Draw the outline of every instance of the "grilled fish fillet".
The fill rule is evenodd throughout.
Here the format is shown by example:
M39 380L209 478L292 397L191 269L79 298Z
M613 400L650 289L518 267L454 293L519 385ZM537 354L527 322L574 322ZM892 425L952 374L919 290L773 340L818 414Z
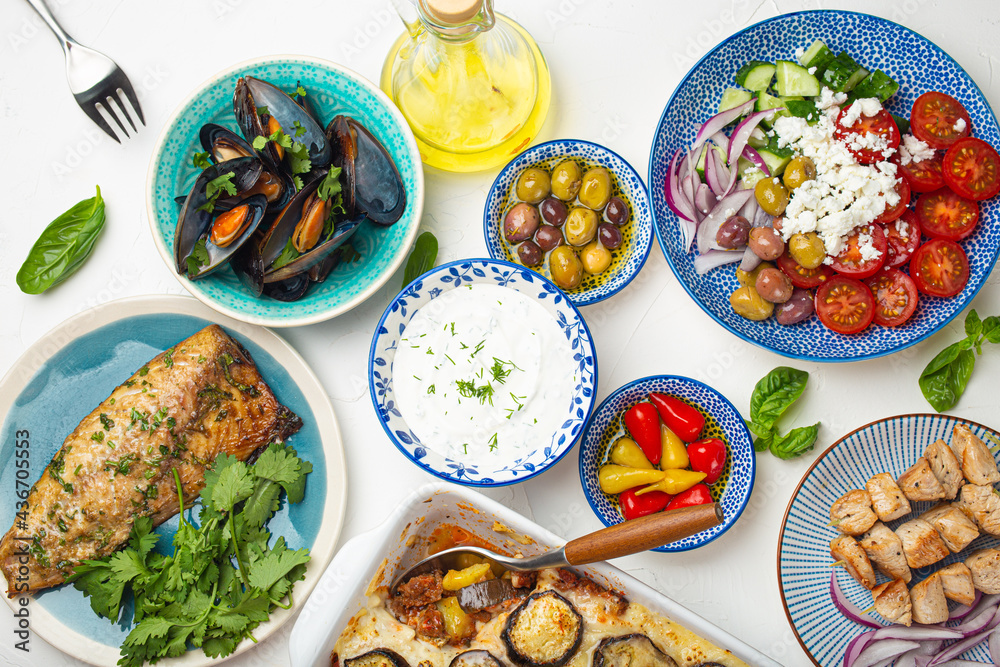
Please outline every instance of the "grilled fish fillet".
M28 589L33 592L62 583L79 560L100 558L118 550L127 540L136 516L150 516L156 526L176 514L179 508L173 469L178 470L186 503L197 497L204 485L204 473L221 452L247 461L273 440L283 440L301 428L301 419L279 403L245 350L217 325L211 325L154 358L128 379L78 425L65 441L30 491L26 518L22 515L0 541L0 568L7 580L9 597ZM26 553L28 573L17 575Z

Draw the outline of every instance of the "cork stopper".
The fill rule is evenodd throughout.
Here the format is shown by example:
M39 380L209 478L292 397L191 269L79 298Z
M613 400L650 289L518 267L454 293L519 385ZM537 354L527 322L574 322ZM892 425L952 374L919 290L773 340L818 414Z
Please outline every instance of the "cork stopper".
M423 4L432 18L441 23L455 25L470 21L482 8L484 0L423 0Z

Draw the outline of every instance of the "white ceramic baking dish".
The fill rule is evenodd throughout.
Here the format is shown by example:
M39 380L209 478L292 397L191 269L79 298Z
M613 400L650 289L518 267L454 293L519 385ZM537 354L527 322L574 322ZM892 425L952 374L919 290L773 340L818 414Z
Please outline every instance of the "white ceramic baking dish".
M470 489L442 483L432 483L418 489L398 507L390 517L379 526L348 541L338 552L309 597L291 633L289 648L292 667L328 667L333 647L350 618L366 604L368 591L379 585L388 585L396 575L417 561L423 552L412 547L431 534L436 527L444 523L462 527L496 546L510 539L507 545L529 556L563 544L564 540L512 510ZM577 568L599 583L624 593L626 597L664 615L755 667L782 667L778 663L689 610L606 562ZM499 533L493 529L497 521L512 530L511 534ZM534 543L524 545L522 536L528 536Z

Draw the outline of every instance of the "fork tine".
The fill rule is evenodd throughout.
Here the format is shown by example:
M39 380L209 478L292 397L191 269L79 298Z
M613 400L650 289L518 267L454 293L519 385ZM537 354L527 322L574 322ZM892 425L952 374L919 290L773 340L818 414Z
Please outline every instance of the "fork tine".
M133 87L127 76L123 75L119 83L118 87L124 94L129 104L136 114L142 125L145 125L144 117L137 97Z
M111 97L119 108L131 127L134 133L136 133L137 129L128 111L128 109L124 103L121 96L122 91L119 88Z
M115 112L114 106L112 106L111 101L113 99L110 95L103 99L100 103L108 114L115 122L121 130L124 136L128 139L129 135L124 125L121 120Z
M118 143L121 143L118 137L100 113L95 102L89 102L85 103L81 103L80 106L92 121L96 124Z

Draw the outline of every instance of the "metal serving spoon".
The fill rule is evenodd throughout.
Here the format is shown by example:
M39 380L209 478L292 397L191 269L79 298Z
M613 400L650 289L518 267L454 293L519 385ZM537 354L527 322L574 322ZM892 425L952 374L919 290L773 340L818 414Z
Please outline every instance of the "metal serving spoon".
M623 522L572 540L561 547L538 555L522 558L506 556L481 547L463 546L447 549L422 560L394 579L390 588L391 594L396 595L399 586L415 576L431 572L461 569L458 563L460 556L470 554L483 558L492 565L519 572L586 564L634 554L695 534L719 524L724 520L722 509L718 502L653 514ZM512 590L507 580L492 580L477 589L478 583L461 590L467 594L458 596L461 606L468 611L482 608L510 596Z

